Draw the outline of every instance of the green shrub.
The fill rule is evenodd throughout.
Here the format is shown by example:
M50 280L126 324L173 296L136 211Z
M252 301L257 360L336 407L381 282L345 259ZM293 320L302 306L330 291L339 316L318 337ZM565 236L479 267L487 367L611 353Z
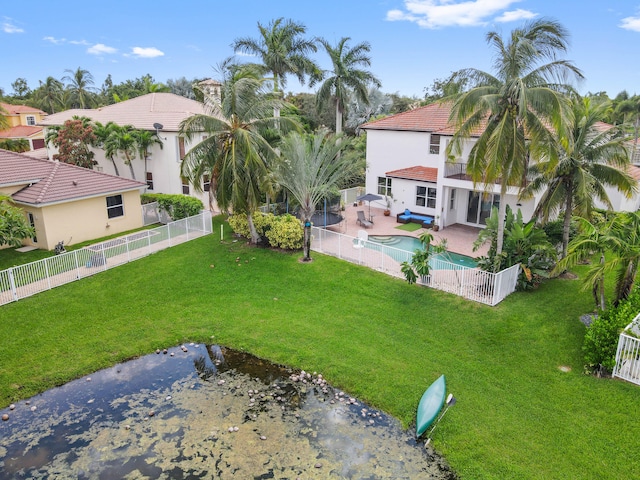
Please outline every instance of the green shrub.
M590 372L601 371L612 372L615 365L615 357L620 333L633 319L640 311L640 287L635 287L627 299L620 302L617 307L611 307L604 311L587 329L584 340L583 348L586 370Z
M203 204L199 199L185 195L179 194L166 194L146 193L140 196L143 204L155 202L158 202L160 208L166 211L174 221L196 215L204 208Z
M298 219L292 215L288 214L276 216L270 213L266 214L259 212L255 212L252 217L254 222L254 225L259 235L267 240L271 247L293 250L301 249L303 240L303 229L302 225ZM235 214L228 217L228 222L234 232L238 235L248 238L250 237L250 233L246 214Z

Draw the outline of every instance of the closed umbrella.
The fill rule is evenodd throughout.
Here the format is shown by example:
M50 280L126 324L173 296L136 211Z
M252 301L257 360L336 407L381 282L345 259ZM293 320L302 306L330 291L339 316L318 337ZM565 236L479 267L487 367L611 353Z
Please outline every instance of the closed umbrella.
M368 193L357 197L357 201L367 201L369 204L369 219L371 219L371 201L382 200L383 197L380 196L375 194Z

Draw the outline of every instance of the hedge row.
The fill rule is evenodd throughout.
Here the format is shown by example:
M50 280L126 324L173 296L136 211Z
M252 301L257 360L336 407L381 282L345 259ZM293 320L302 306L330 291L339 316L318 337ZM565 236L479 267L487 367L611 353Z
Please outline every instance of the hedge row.
M173 221L179 220L185 218L196 215L204 208L203 204L199 199L185 195L179 194L144 193L141 197L142 204L158 202L160 208L168 213Z

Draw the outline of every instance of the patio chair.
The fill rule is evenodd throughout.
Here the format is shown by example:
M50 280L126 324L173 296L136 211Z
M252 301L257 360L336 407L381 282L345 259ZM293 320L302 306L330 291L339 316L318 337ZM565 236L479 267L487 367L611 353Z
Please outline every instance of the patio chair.
M364 211L357 211L357 220L356 222L365 228L369 228L374 224L365 218L365 214Z
M363 230L359 230L358 233L357 237L357 241L358 242L354 243L354 248L363 248L368 240L368 236L367 232Z

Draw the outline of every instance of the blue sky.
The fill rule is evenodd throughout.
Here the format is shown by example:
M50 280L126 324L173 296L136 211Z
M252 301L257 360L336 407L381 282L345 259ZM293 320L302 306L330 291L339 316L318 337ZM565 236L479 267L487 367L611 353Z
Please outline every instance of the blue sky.
M162 83L170 78L216 77L214 67L233 52L230 45L235 38L246 36L257 37L257 21L265 24L278 17L290 18L306 25L309 36L323 37L335 44L341 37L351 37L353 43L367 41L371 44L372 70L382 82L383 92L423 96L425 87L459 69L469 67L491 70L491 51L485 41L487 31L497 30L505 35L528 19L550 17L559 21L571 32L570 49L566 57L583 70L586 78L579 86L581 93L605 91L612 97L625 88L630 94L640 93L640 0L350 0L313 2L306 0L167 1L163 0L98 2L69 0L56 2L33 0L29 2L1 2L0 7L0 49L2 60L0 87L7 93L12 93L11 83L18 77L26 78L32 90L49 75L62 79L66 69L84 68L92 73L98 88L110 72L115 83L149 74ZM286 91L309 91L291 77ZM320 51L314 56L324 69L329 67L327 56Z

